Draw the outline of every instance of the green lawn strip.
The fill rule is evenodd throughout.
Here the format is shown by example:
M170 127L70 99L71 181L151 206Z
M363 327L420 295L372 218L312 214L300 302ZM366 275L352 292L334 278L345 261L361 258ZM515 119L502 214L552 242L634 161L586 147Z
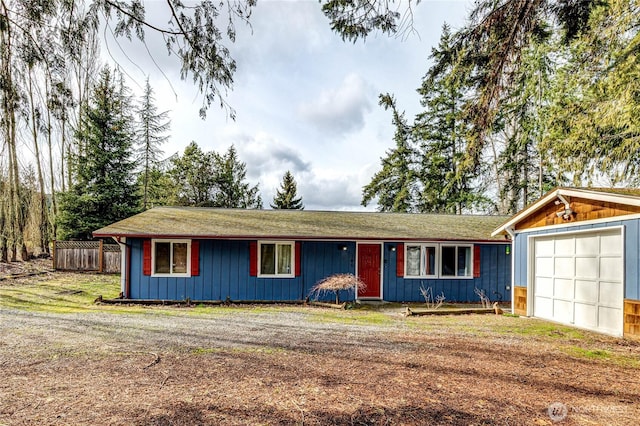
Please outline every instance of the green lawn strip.
M640 368L640 357L622 354L619 354L607 349L597 348L586 348L574 345L560 347L560 350L564 353L575 358L592 360L598 362L604 362L625 367Z
M382 326L390 326L397 323L400 319L395 319L388 314L381 312L369 310L354 310L340 311L332 309L319 309L315 308L308 311L310 320L316 322L336 323L347 324L371 325Z
M105 295L109 297L115 297L119 292L119 277L103 275L102 276L64 273L59 275L55 274L47 280L38 279L15 282L10 285L0 285L0 306L10 308L35 311L62 313L71 313L100 310L98 306L94 304L94 300L100 295Z

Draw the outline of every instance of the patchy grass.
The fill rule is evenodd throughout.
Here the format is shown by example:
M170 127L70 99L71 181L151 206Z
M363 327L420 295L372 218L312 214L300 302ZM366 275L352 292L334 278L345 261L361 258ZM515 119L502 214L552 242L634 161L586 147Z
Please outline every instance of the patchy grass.
M586 336L584 331L574 328L531 318L524 318L517 321L509 323L509 326L497 326L496 331L503 333L511 333L521 335L536 337L548 337L556 339L584 339Z
M232 348L218 347L198 347L191 351L192 354L197 355L220 354L278 354L286 352L285 348L266 346L259 346L255 347Z

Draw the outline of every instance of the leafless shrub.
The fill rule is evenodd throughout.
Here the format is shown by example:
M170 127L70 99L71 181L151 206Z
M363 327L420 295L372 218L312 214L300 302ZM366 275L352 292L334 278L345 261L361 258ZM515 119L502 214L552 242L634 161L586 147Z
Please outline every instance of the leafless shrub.
M490 299L486 294L484 290L482 289L474 288L474 290L475 294L479 296L483 308L491 308L492 306Z
M317 282L311 289L309 296L309 298L316 300L327 293L335 293L336 304L340 304L339 297L339 293L341 290L358 291L362 291L366 289L366 284L353 274L334 274Z
M446 299L443 291L441 294L434 297L433 292L431 286L425 289L422 285L420 288L420 292L424 299L428 309L437 309L443 304Z

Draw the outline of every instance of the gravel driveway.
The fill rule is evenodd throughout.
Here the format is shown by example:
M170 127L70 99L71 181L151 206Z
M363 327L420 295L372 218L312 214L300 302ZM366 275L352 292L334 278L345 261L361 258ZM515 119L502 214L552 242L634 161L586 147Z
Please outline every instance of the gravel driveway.
M595 424L632 425L640 416L640 346L634 342L587 333L577 333L534 320L492 315L478 315L405 318L395 313L332 310L307 307L151 308L133 313L109 311L58 314L0 307L0 425L71 424L159 425L222 424L343 424L550 425L562 415L563 425Z

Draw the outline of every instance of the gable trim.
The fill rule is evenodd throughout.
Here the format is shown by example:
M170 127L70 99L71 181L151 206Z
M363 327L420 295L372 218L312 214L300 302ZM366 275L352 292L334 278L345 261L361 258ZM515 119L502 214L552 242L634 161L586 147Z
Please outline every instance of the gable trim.
M554 199L558 199L563 202L564 197L572 197L592 200L595 201L607 202L640 207L640 197L590 190L570 188L559 188L548 193L533 204L519 212L508 221L495 230L491 235L493 237L506 233L508 228L513 228L520 222L526 218L544 207ZM550 225L542 227L530 228L537 230L544 228L563 226L568 226L580 224L592 223L596 221L602 221L621 220L622 217L629 218L637 215L624 215L610 218L596 219L558 225ZM519 230L516 232L524 232L529 230Z
M516 234L524 234L534 232L552 230L552 229L569 228L586 225L604 224L609 223L640 219L640 213L636 213L638 214L633 214L621 216L615 216L607 218L588 220L577 222L569 222L565 224L560 224L543 226L539 227L516 230L512 231Z

